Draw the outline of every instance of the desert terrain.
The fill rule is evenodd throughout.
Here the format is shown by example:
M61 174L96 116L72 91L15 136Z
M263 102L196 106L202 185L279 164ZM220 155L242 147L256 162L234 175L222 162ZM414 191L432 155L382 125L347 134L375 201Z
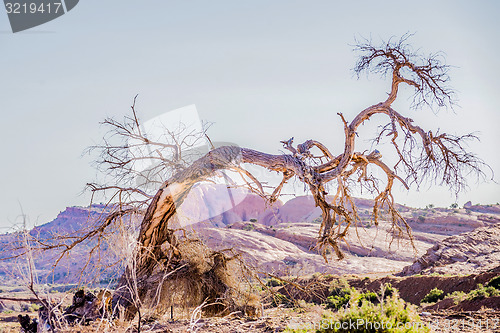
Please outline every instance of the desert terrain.
M413 242L406 238L394 238L390 223L383 221L376 227L371 221L371 201L367 199L355 199L361 220L357 228L353 228L341 247L346 256L342 261L330 254L326 263L315 247L319 226L320 213L310 197L296 197L284 203L279 201L270 207L258 196L235 189L232 193L237 202L231 207L221 207L218 203L225 194L219 184L196 188L180 209L178 223L191 233L195 233L212 249L231 249L266 282L272 276L278 279L278 285L268 284L268 288L262 288L263 312L259 318L232 316L212 318L193 317L193 312L176 313L172 321L169 317L142 324L142 330L153 332L298 332L309 324L321 322L324 318L333 283L341 278L361 293L376 292L388 284L397 289L402 300L413 307L421 320L434 332L450 332L459 324L463 332L477 332L477 323L491 323L483 332L500 332L500 296L489 295L478 297L468 295L500 275L500 204L476 205L468 203L463 207L441 208L430 205L424 208L415 208L399 205L398 209L413 230ZM57 256L57 249L35 255L35 264L40 290L69 307L74 291L84 287L93 290L112 287L121 272L119 268L103 269L106 265L117 261L117 255L109 247L103 246L98 254L88 255L95 244L89 241L78 246L54 268L53 264ZM27 289L23 258L11 258L16 251L3 251L0 263L0 312L0 326L3 332L18 332L20 327L17 318L19 314L36 317L39 306L36 302L8 300L13 299L28 299L32 297ZM31 229L30 235L49 241L56 235L66 234L75 235L81 234L93 223L98 223L111 208L99 204L88 207L68 207L52 221ZM77 326L83 331L134 331L136 326L123 323L93 322L88 326ZM441 290L444 295L463 293L459 299L444 298L432 303L422 303L422 299L435 288ZM0 235L0 243L3 248L20 240L20 231ZM287 302L276 302L276 295L282 295Z

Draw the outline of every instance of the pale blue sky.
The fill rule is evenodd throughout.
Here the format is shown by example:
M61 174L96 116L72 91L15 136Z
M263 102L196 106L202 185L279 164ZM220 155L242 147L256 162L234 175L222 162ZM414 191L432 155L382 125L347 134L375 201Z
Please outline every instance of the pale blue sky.
M385 99L388 82L372 77L356 80L350 72L356 59L351 46L355 36L370 36L375 40L414 31L412 43L426 51L444 51L449 64L456 66L451 72L453 86L458 92L459 106L454 113L446 110L436 115L426 109L407 113L417 122L430 129L440 128L451 133L479 132L482 142L470 146L500 174L500 160L498 153L500 119L497 101L500 73L497 58L500 53L500 1L382 1L152 1L84 0L66 15L44 25L12 35L4 9L0 9L0 45L2 64L0 68L1 155L0 172L0 227L14 223L20 212L20 203L32 222L43 223L51 220L67 206L88 204L89 196L80 194L86 182L95 180L95 171L90 165L91 158L82 155L84 148L100 140L104 129L97 124L107 116L121 117L128 112L133 96L139 93L138 108L142 119L146 120L167 111L195 103L202 118L214 122L210 134L213 140L231 142L272 153L279 153L282 147L279 141L294 136L298 142L311 138L324 142L336 153L342 146L342 128L336 112L343 112L349 121L361 109ZM436 205L449 206L455 199L448 189L426 188L399 194L399 201L414 206ZM500 201L500 185L472 183L469 192L461 194L457 202L461 205L466 201L493 203ZM406 97L395 106L399 112L406 112Z

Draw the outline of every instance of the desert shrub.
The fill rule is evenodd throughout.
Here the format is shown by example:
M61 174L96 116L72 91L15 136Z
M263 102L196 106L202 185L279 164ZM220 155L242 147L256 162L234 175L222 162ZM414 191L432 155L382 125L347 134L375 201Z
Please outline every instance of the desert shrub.
M246 223L242 228L242 230L247 231L251 231L255 230L255 227L253 223Z
M428 294L423 297L420 303L434 303L440 300L444 299L445 293L444 295L444 291L437 288L433 288L435 289L430 290Z
M355 293L355 289L353 288L344 288L342 289L337 291L335 295L332 295L327 297L327 301L326 308L331 309L338 310L347 305L351 300L351 296Z
M378 302L378 298L379 300L377 293L373 292L367 292L361 295L363 300L364 299L370 302L374 303Z
M449 294L446 295L445 298L449 298L453 299L454 304L456 305L464 300L465 300L466 296L467 296L465 292L461 291L454 291L453 293Z
M363 301L374 303L378 303L379 297L376 293L372 292L361 293L354 288L350 287L346 287L336 291L336 294L330 295L327 299L326 309L339 310L342 308L345 308L348 304L352 304L356 305L361 306Z
M491 286L488 286L484 288L488 294L488 296L486 297L500 296L500 290L497 289Z
M266 282L266 286L271 287L283 286L286 283L276 278L272 277Z
M481 284L478 284L477 289L473 290L467 295L467 299L470 300L480 299L494 296L498 296L500 295L500 291L492 286L488 286L486 287Z
M380 290L377 294L384 299L388 297L390 297L397 294L398 292L397 288L393 287L391 283L385 283L385 284L381 286Z
M500 276L498 276L496 277L491 279L487 284L488 287L492 287L496 289L500 290Z
M341 279L333 279L330 284L329 291L329 295L327 298L326 308L331 309L337 310L349 303L351 298L351 294L356 290L350 287L346 279L339 278Z
M346 279L342 278L335 278L337 279L333 279L330 283L329 290L330 295L335 295L339 293L342 289L345 289L350 287L348 282Z
M477 289L471 291L467 296L467 299L470 300L479 299L483 298L488 297L488 294L485 288L480 284L479 284Z
M361 305L350 303L350 307L331 314L324 317L321 327L316 331L320 333L347 332L359 333L374 332L428 332L429 330L421 321L413 305L408 304L403 300L398 297L396 292L393 295L376 305L366 300L362 300Z
M28 312L34 312L38 311L41 307L40 305L36 304L31 304L28 309Z

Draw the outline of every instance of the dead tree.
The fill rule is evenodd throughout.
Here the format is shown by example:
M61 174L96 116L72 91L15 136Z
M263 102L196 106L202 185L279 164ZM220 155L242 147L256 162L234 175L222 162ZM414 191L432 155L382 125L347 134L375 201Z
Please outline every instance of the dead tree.
M413 107L418 108L425 106L452 107L454 92L447 86L449 66L444 63L441 54L421 55L406 44L408 35L398 40L391 40L379 47L367 41L358 43L355 50L362 53L354 69L355 73L371 72L385 75L391 79L390 89L387 99L361 111L349 122L342 113L338 114L344 126L345 142L343 151L335 153L330 151L325 144L311 139L295 146L293 139L281 141L289 154L274 155L250 149L228 146L216 148L190 165L176 173L163 183L149 204L142 221L138 239L140 246L137 256L136 276L144 279L158 269L158 263L167 261L168 265L161 268L168 271L180 266L184 262L175 231L171 223L176 214L176 209L196 184L216 176L220 170L231 170L239 172L245 179L249 188L271 202L277 199L284 184L295 176L308 187L318 207L322 209L322 223L319 231L318 246L325 258L327 247L332 247L339 258L344 257L337 244L346 236L350 227L360 220L350 193L354 181L374 192L373 221L377 225L382 207L387 211L396 235L406 235L411 239L410 227L395 208L392 190L395 180L401 183L408 189L411 184L418 184L429 178L440 184L445 184L458 193L466 187L466 177L471 173L482 174L483 162L464 148L464 141L477 138L472 134L457 136L425 130L392 107L401 84L408 85L414 89ZM356 151L357 130L366 121L376 116L386 117L387 122L374 140L378 143L387 136L398 157L397 162L392 167L386 164L378 151L364 152ZM266 193L258 179L241 167L246 164L253 164L281 174L282 180L272 193ZM379 186L379 182L367 171L368 166L378 168L386 174L385 186ZM327 198L327 184L334 183L336 189L333 200ZM116 293L115 304L127 298L125 294ZM319 150L319 155L313 155L313 149ZM126 272L121 282L125 282Z
M249 189L265 198L271 203L277 200L285 183L295 177L305 184L323 214L316 247L327 260L327 249L332 247L339 259L343 257L338 244L360 220L351 193L354 186L362 186L373 193L374 201L372 216L373 223L377 225L383 209L386 213L396 236L405 236L412 240L411 229L396 209L392 191L395 182L399 182L408 189L427 180L447 185L457 193L464 189L469 174L484 175L482 169L486 164L465 149L464 142L477 138L472 134L457 136L425 130L393 108L401 84L414 88L413 107L452 107L454 92L447 86L449 66L445 64L441 54L423 55L407 44L408 35L398 40L390 40L378 47L367 41L359 42L354 49L361 54L354 70L358 76L364 72L380 74L390 79L389 93L386 99L363 110L350 120L338 113L343 124L345 139L343 150L334 152L321 142L312 139L296 145L292 139L282 141L287 154L270 154L247 148L224 146L215 148L191 163L182 160L182 144L169 144L151 141L142 131L135 110L135 99L132 108L133 116L122 121L106 120L116 137L128 140L132 138L139 144L151 147L152 156L159 161L155 174L166 174L154 196L126 181L131 175L134 156L130 156L128 143L116 145L106 141L96 148L102 151L100 165L113 174L118 181L111 185L91 185L92 191L115 190L113 198L118 198L117 210L93 236L98 236L115 218L120 219L129 211L144 213L138 236L133 266L129 266L121 278L113 299L113 305L120 305L126 309L127 317L132 318L144 303L153 298L158 305L178 279L202 281L190 291L199 296L194 305L199 305L206 301L221 305L211 312L217 313L228 307L238 308L241 304L234 304L230 294L234 292L230 278L231 257L224 253L207 251L198 240L183 236L175 227L176 210L196 184L220 176L222 170L232 170L241 175ZM377 150L360 152L356 150L357 132L360 126L374 117L386 118L386 123L374 139L375 144L387 139L398 160L390 167ZM271 191L266 191L260 181L243 167L247 163L280 173L282 182ZM379 168L386 176L384 180L378 179L370 173L371 168ZM173 150L168 160L157 148ZM331 188L335 189L331 196L326 197ZM196 255L201 258L196 264Z

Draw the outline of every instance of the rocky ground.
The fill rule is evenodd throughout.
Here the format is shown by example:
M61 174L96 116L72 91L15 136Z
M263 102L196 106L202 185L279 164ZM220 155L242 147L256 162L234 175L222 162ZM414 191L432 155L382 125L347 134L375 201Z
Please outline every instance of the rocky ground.
M495 268L500 261L500 224L496 224L489 226L476 229L471 232L458 235L447 238L437 243L427 251L425 255L420 258L402 271L401 275L428 274L432 273L447 274L467 274L471 272L485 271Z
M500 205L473 205L469 202L462 208L435 208L430 206L422 209L398 206L399 210L413 229L413 247L408 239L392 241L392 233L389 223L382 221L378 227L371 225L371 200L355 199L362 220L357 229L353 229L341 246L347 258L339 262L332 256L327 264L314 247L319 227L319 212L309 197L298 197L285 203L279 202L269 208L260 197L234 191L231 206L221 196L228 195L216 188L204 187L192 192L193 197L179 210L179 224L187 229L197 233L209 247L221 249L231 248L240 254L254 270L294 279L315 273L342 275L349 279L350 284L361 290L376 290L384 283L390 283L400 290L401 298L416 305L434 287L449 293L456 291L468 292L500 273ZM264 315L257 319L240 318L232 316L221 318L197 318L192 311L171 322L168 318L144 324L144 331L157 332L281 332L295 325L308 325L320 322L324 309L319 303L321 297L325 298L329 287L327 283L317 285L306 294L284 289L279 292L304 302L291 308L271 307L264 309ZM446 299L435 304L420 307L421 318L436 332L500 332L500 296L454 303ZM95 244L90 242L81 245L54 270L52 265L57 253L48 252L36 258L37 273L42 277L49 277L61 285L48 285L47 293L66 295L65 291L78 286L80 274L85 267L91 270L85 271L90 280L108 282L120 272L105 273L88 253ZM48 238L60 232L79 234L89 227L89 221L96 224L107 208L98 205L91 208L72 207L64 211L53 221L32 230L31 235ZM0 332L18 332L17 314L34 314L30 303L4 301L0 301ZM0 287L0 297L13 295L12 290L23 281L23 261L11 259L0 262L0 280L8 287ZM133 331L126 323L93 322L90 326L72 328L72 332ZM20 233L0 234L0 247L5 247L19 239ZM113 261L113 256L105 246L98 256ZM0 253L0 258L12 255L12 251Z
M305 332L314 332L322 323L325 308L324 303L331 282L338 277L327 275L316 275L312 277L294 279L292 284L275 287L274 291L286 295L295 302L295 306L287 307L283 306L271 307L267 301L262 318L243 318L233 315L223 317L203 318L193 309L188 312L175 315L176 319L171 321L168 314L163 319L142 323L141 332L169 332L173 333L196 332L232 333L237 332L295 332L291 329L303 328ZM432 332L500 332L500 296L472 300L465 300L456 304L445 299L432 305L420 305L417 309L423 322ZM400 290L400 297L410 303L419 304L422 296L433 288L439 288L447 292L458 290L467 292L476 288L479 283L485 283L495 276L500 276L500 266L491 271L467 276L452 276L442 275L399 277L390 276L380 277L357 276L353 275L344 276L351 286L363 291L378 291L381 284L390 283ZM137 321L126 323L115 320L110 322L97 320L86 325L75 325L63 331L68 332L137 332ZM19 325L17 321L18 312L2 312L0 316L0 332L19 332ZM298 290L293 284L302 286L306 291ZM31 312L32 317L37 315Z

